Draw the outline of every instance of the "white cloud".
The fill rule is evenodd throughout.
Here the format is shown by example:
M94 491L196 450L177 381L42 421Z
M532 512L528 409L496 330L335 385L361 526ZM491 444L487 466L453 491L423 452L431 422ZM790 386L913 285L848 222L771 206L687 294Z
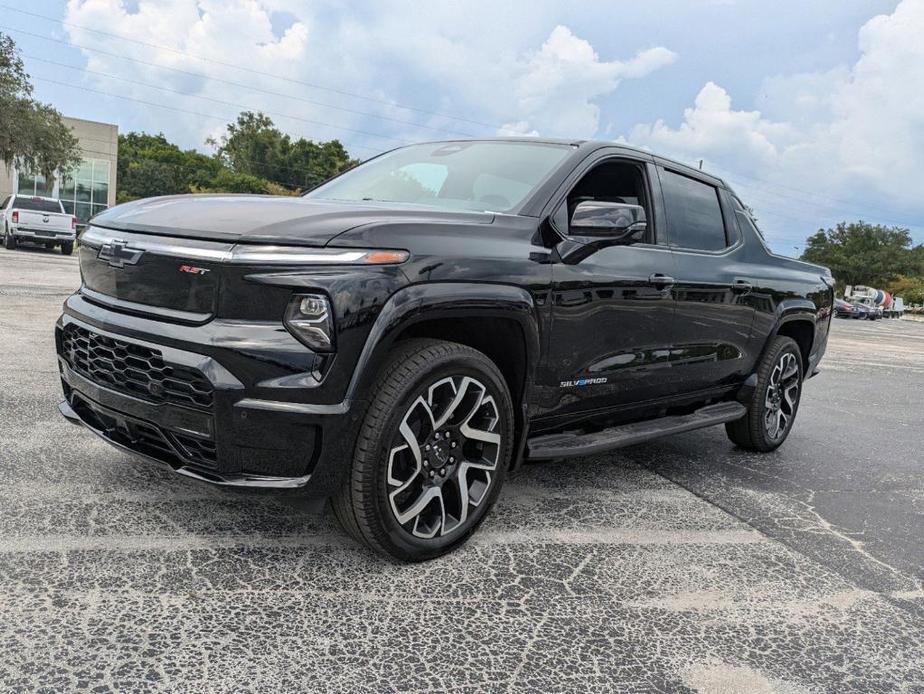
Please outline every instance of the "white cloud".
M627 61L602 61L590 43L574 35L567 27L560 25L554 28L540 49L529 57L522 74L516 80L516 111L524 120L545 135L560 135L572 137L592 137L598 131L600 111L592 99L614 91L624 78L640 78L675 61L676 55L666 48L658 47L643 51Z
M130 98L215 116L208 118L133 104L133 127L167 131L188 145L198 146L227 119L243 109L264 110L286 131L316 139L341 138L363 155L405 142L461 134L532 134L590 137L597 133L600 115L595 100L615 90L623 79L639 79L675 61L676 55L665 47L650 48L625 59L604 60L589 42L550 20L554 10L535 5L502 7L488 0L472 0L462 12L454 5L434 4L410 17L407 6L397 0L385 0L359 14L333 13L295 0L139 0L130 11L123 0L69 0L65 28L73 42L137 60L141 63L86 50L87 68L126 79L121 82L90 74L92 86ZM273 16L285 14L287 27L281 35L273 33ZM128 42L79 29L81 25L133 39ZM152 90L153 83L194 97ZM218 80L257 87L260 93ZM431 112L459 115L462 121ZM409 103L425 111L399 106ZM177 68L186 74L156 66Z
M666 150L686 158L694 158L707 153L713 156L744 158L761 163L766 163L778 157L782 143L793 140L790 126L765 120L758 111L741 111L732 109L731 98L725 90L712 82L708 82L697 95L693 107L685 109L683 123L675 130L660 120L651 125L638 125L631 133L631 141L649 144L662 150Z
M123 129L161 131L184 146L199 146L242 109L265 110L287 133L316 139L341 138L357 156L365 156L400 143L456 135L508 134L583 137L626 135L629 140L687 161L706 160L706 166L744 175L731 181L752 199L764 222L786 206L803 205L802 210L781 212L803 221L796 234L800 237L819 220L818 207L834 216L854 218L873 207L886 211L876 218L889 222L924 219L924 180L918 171L924 148L924 0L901 0L893 13L869 19L858 32L858 57L843 65L826 64L818 46L786 51L787 24L774 25L781 35L771 48L735 47L742 63L720 80L706 81L728 65L729 48L693 55L689 37L730 30L743 17L732 1L711 0L712 14L677 1L671 16L684 18L653 27L650 49L626 41L658 13L643 3L629 8L597 0L580 16L558 3L531 0L444 2L410 5L403 0L356 4L312 3L296 0L68 0L64 29L71 41L112 54L84 51L87 68L123 79L61 73L90 88L200 114L196 115L98 96ZM752 67L767 50L785 55L788 65L825 64L817 71L768 76ZM693 100L683 112L664 113L675 94L689 90ZM758 94L745 102L741 92L749 74ZM131 38L133 42L82 30L76 24ZM596 30L620 21L635 31ZM679 69L665 69L679 60L672 47L689 56ZM749 36L761 37L761 17L752 21ZM641 90L625 80L650 80ZM621 88L632 100L612 99ZM156 84L181 94L151 89Z
M847 218L871 211L891 224L924 216L924 179L919 172L924 150L924 17L924 0L902 0L891 15L880 15L868 21L859 32L859 58L854 65L821 72L775 77L765 80L761 90L762 111L734 109L729 93L710 81L699 92L692 107L685 109L682 122L675 128L661 120L632 128L629 140L686 161L705 160L721 172L740 172L738 187L759 196L754 207L776 214L789 203L797 209L813 204L833 216ZM805 238L801 227L794 237Z

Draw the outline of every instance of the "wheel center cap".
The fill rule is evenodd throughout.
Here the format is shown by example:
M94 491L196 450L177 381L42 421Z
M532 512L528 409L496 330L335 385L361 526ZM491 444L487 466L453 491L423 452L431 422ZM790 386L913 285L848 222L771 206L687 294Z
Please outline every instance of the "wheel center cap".
M439 466L445 465L448 461L450 455L448 444L443 441L439 441L434 443L431 450L433 458L441 465Z

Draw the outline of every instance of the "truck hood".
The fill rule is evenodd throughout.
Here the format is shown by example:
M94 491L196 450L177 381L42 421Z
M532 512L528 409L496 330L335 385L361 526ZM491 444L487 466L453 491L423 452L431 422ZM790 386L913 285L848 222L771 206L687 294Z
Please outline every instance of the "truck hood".
M495 216L488 212L446 211L421 206L392 203L360 203L314 200L297 197L222 194L218 195L186 195L152 198L119 205L93 217L92 226L139 233L237 243L258 243L315 246L323 246L340 234L354 228L380 222L455 223L490 224Z

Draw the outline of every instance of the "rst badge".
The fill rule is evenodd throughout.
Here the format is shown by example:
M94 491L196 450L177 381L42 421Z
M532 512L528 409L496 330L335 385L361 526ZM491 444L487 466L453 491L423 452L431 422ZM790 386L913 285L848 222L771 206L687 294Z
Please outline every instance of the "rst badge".
M179 271L185 273L199 275L204 275L211 271L210 269L193 266L184 264L179 266Z

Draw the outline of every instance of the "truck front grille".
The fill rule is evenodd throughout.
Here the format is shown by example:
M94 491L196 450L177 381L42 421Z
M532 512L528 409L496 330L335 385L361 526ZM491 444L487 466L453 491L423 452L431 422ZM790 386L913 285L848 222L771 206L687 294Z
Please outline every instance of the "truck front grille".
M70 324L64 327L62 338L63 355L71 368L82 376L102 386L152 402L174 404L202 409L212 408L214 394L212 385L201 372L191 368L165 362L159 350L101 335L74 324Z

